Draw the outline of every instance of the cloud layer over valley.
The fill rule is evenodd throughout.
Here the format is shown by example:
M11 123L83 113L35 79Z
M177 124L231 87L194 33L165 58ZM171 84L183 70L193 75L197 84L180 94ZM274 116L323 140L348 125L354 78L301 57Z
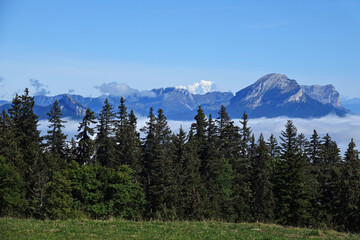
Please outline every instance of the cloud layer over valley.
M272 133L277 137L279 137L284 129L284 126L288 120L292 120L297 128L298 130L298 134L303 133L309 139L312 134L314 129L318 132L319 136L323 138L327 133L338 143L343 155L352 137L359 147L360 145L360 116L354 115L349 115L343 118L337 116L329 115L325 117L312 119L289 118L285 117L269 118L263 118L249 119L249 125L257 140L260 133L263 133L266 140ZM64 131L68 136L68 141L77 134L77 129L79 125L78 121L68 119L64 119L67 121ZM181 125L185 131L188 131L193 121L177 121L169 120L168 123L173 132L177 133ZM45 120L41 120L39 128L42 132L42 134L46 134L48 122ZM139 117L138 122L138 129L144 126L147 121L147 117ZM240 126L240 119L234 119L234 124Z

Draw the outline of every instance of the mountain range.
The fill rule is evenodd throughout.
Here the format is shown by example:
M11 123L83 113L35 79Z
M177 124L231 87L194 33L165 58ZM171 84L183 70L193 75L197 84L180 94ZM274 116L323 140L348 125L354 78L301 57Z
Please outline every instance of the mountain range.
M132 95L126 97L126 106L134 111L138 116L147 116L151 106L156 110L160 108L164 110L164 112L168 119L177 120L192 120L195 115L199 105L201 105L206 114L211 114L216 117L221 105L224 105L232 118L239 118L243 115L244 111L251 117L255 118L260 117L272 117L283 116L305 118L321 117L330 114L334 114L340 116L344 116L351 111L342 106L340 100L340 95L332 85L327 85L323 86L315 85L309 86L299 85L296 80L290 79L284 74L273 73L263 76L253 84L239 91L234 94L230 92L225 92L217 91L215 86L212 82L204 81L185 87L171 87L149 90L146 95L139 91L135 91ZM116 110L120 102L120 96L109 95L93 98L70 94L62 94L54 96L35 96L35 105L34 110L40 119L46 119L51 106L56 99L59 103L64 117L69 117L75 119L83 118L87 108L89 108L98 114L101 110L106 97ZM0 109L7 109L11 107L11 103L6 101L0 101Z

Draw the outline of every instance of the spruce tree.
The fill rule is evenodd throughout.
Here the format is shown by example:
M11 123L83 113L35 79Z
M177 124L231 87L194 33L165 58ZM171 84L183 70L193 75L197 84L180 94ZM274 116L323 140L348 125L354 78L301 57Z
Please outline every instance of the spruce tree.
M139 134L136 129L137 121L136 117L132 111L128 115L127 108L125 105L125 99L121 97L120 102L118 109L116 133L117 155L117 164L127 164L138 174L140 170L140 165L139 163L141 154L140 145L140 139Z
M37 129L38 123L38 117L33 111L35 102L33 97L30 96L27 88L22 96L16 95L12 103L12 107L9 109L10 117L12 121L14 129L13 133L15 137L23 158L19 167L19 172L24 180L26 190L26 198L29 203L29 207L26 213L30 216L40 218L44 218L44 203L46 196L46 191L49 180L49 171L48 166L42 155L40 131Z
M273 134L271 134L268 140L267 146L268 146L270 154L273 163L276 159L278 159L280 155L280 149L281 149L279 145L277 140Z
M151 172L152 172L153 163L155 156L154 147L155 149L155 129L156 117L153 112L153 108L150 108L148 117L148 121L144 127L140 130L145 134L144 142L142 148L141 174L142 184L144 189L145 195L147 202L147 209L148 217L153 217L155 211L152 196L150 191L150 187L153 183L152 182Z
M49 129L45 138L47 141L47 147L50 153L54 155L53 159L58 161L54 162L56 163L51 163L57 170L64 166L65 162L66 152L66 135L62 132L63 124L67 122L61 119L62 114L60 106L57 100L56 100L51 108L49 113L47 113L50 125L48 125Z
M3 156L6 160L19 169L19 171L23 170L26 168L22 155L21 150L18 146L18 143L19 144L15 135L15 131L13 122L12 120L6 112L4 108L2 112L0 115L0 156ZM20 174L23 175L23 172Z
M339 214L339 221L343 224L344 230L352 232L360 232L360 210L359 212L360 204L360 165L359 152L355 148L356 146L352 138L345 155L345 161L344 166L342 169L342 178L341 183L342 187L339 192L340 194L339 199L341 208Z
M309 142L308 143L306 148L306 152L308 160L308 164L309 180L310 185L309 187L311 196L310 197L313 226L320 226L325 224L325 215L323 203L321 201L323 192L322 191L322 186L321 182L323 181L322 171L322 167L324 167L321 157L321 142L316 130L314 130Z
M282 144L281 159L277 163L275 171L274 193L277 200L276 211L277 220L282 224L301 226L305 226L309 224L310 215L309 210L310 205L309 200L309 194L306 170L306 159L304 159L299 144L297 137L297 130L292 121L289 120L285 126L285 131L282 131L281 136Z
M97 131L97 135L95 140L96 150L96 162L100 163L103 166L111 167L113 168L117 165L115 161L116 161L116 146L114 138L114 134L115 114L112 107L109 103L108 99L106 98L105 102L98 119Z
M95 149L94 142L95 141L91 138L94 134L94 129L92 125L96 123L95 119L94 112L92 111L88 108L84 117L78 128L78 134L76 135L77 141L78 139L78 144L76 152L77 157L76 161L81 165L85 164L89 164L93 163L93 157Z
M151 193L156 212L156 217L163 219L169 219L173 218L175 213L176 191L176 181L174 171L174 165L172 157L169 151L171 142L171 131L168 125L166 117L163 113L162 109L159 109L155 124L155 139L154 137L155 142L154 149L153 149L155 157L152 163L152 173L151 171L152 184L149 189Z
M342 211L342 207L340 204L339 192L341 192L342 186L341 180L341 176L342 160L340 154L340 150L338 147L336 142L332 140L328 133L322 140L321 150L319 159L321 160L320 165L319 175L318 175L321 192L319 201L320 203L320 208L324 216L324 221L327 226L332 226L339 225L339 215Z
M251 131L249 126L248 128L248 116L244 112L241 122L240 120L241 125L239 133L240 133L238 146L239 147L238 154L234 162L232 163L234 175L233 186L233 205L235 210L236 216L236 221L248 221L252 220L251 211L251 207L250 209L252 194L250 185L251 180L250 175L250 155L254 154L250 149L249 145L251 138ZM253 144L255 141L253 138ZM251 149L254 150L254 148Z
M194 139L187 141L187 135L181 127L179 133L173 137L173 141L172 156L174 157L175 175L177 183L176 185L178 194L176 203L177 207L177 215L180 219L187 220L200 220L204 215L205 210L203 198L205 189L201 179L200 170L200 160L197 154L196 144L194 146Z
M251 177L251 187L253 195L252 208L252 214L255 221L264 222L269 222L273 220L274 216L274 198L272 189L273 187L270 181L271 175L271 157L269 153L269 150L262 134L261 133L256 148L255 153L251 161L252 174Z

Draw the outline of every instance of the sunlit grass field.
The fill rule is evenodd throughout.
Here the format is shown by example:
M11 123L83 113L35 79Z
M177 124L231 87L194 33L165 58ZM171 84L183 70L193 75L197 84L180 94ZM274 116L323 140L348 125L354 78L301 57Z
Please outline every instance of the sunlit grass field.
M341 233L330 230L318 230L286 227L270 224L246 223L229 223L205 221L201 222L187 222L185 221L179 222L144 221L142 222L119 220L98 221L94 220L77 220L55 221L47 220L43 221L39 220L30 220L6 218L0 218L0 239L103 239L201 239L304 239L360 239L360 235Z

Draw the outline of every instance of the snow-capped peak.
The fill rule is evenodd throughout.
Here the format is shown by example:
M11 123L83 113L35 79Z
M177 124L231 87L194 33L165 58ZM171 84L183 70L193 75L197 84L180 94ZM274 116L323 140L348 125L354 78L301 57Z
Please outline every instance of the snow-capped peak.
M193 94L205 94L209 92L216 91L217 89L214 83L210 81L201 80L200 82L197 82L193 84L188 85L187 87L183 86L179 86L176 88L181 89L185 89L187 90Z

